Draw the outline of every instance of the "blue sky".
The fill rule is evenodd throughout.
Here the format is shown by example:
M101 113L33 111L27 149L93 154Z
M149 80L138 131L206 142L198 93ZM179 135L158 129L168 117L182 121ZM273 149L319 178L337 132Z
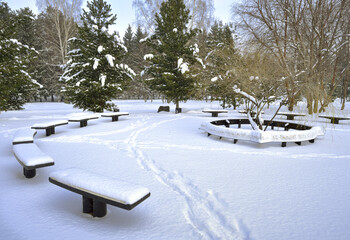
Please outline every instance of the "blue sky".
M130 23L132 27L134 27L133 23L135 20L135 13L132 7L132 0L107 0L108 3L111 4L112 11L117 15L117 22L115 26L114 25L114 30L118 31L122 36ZM214 0L215 9L215 13L216 17L224 22L230 21L230 5L236 0ZM11 9L17 9L26 7L30 7L34 13L38 13L38 11L35 4L36 0L0 0L7 2ZM83 5L85 6L87 1L85 0Z

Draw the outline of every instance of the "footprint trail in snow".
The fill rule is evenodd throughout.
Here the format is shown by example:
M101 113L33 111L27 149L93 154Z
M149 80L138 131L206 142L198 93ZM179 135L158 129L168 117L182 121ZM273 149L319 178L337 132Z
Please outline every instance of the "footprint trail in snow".
M220 200L212 191L204 191L195 186L191 181L176 171L169 171L164 169L157 165L157 163L143 152L139 146L138 139L139 135L142 133L174 120L164 120L149 126L144 118L144 122L143 126L133 131L125 142L127 145L131 154L135 156L139 164L142 168L152 172L158 180L183 197L186 203L186 207L184 211L184 215L189 224L191 224L195 231L200 234L203 239L229 239L242 240L248 238L243 226L235 219L228 220L224 214L227 210L224 201Z

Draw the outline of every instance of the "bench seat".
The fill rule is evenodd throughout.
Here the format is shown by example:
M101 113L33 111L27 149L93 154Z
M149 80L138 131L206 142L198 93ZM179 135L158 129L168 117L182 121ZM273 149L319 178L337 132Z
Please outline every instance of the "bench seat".
M56 121L41 123L34 124L31 128L34 129L45 129L46 131L46 136L50 136L50 135L55 133L55 127L57 126L69 124L67 120L58 120Z
M206 113L211 113L212 115L212 117L218 117L218 114L221 113L228 113L228 111L226 110L220 110L210 109L206 109L201 112Z
M21 129L16 132L13 138L12 143L13 145L18 144L29 143L33 143L34 141L34 136L36 135L37 131L33 129L29 128L24 128L26 129Z
M129 115L129 113L127 112L112 112L108 113L104 113L100 116L103 117L111 117L112 119L112 121L118 121L119 116Z
M35 143L30 143L26 144L17 144L13 146L13 151L14 155L18 161L23 167L23 172L26 178L31 178L35 176L36 174L36 168L39 168L54 165L54 161L51 157L44 153L39 149Z
M147 188L137 185L119 180L118 179L105 176L85 170L77 168L71 168L55 172L50 175L49 180L52 183L83 196L83 212L91 214L95 217L102 217L106 215L106 203L127 210L131 210L143 201L150 196L150 192Z
M332 116L321 115L318 117L323 118L330 119L332 124L339 124L339 121L342 120L350 120L350 117L333 116Z
M68 121L71 122L80 122L80 127L84 127L87 126L87 121L90 120L94 119L98 119L98 116L94 115L82 115L84 116L79 116L70 118Z

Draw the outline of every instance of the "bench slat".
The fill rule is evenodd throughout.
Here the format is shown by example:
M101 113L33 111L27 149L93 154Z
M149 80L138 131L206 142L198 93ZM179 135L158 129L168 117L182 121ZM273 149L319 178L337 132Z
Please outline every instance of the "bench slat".
M150 192L147 188L113 178L108 177L78 168L71 168L55 172L50 175L49 181L57 185L87 197L94 198L112 205L130 210L151 195Z

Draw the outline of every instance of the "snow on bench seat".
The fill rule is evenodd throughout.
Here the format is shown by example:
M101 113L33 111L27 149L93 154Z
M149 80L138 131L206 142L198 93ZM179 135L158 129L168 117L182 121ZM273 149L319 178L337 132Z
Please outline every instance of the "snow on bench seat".
M342 120L350 120L350 117L335 116L331 116L321 115L318 117L323 118L330 119L332 124L339 124L339 121Z
M21 129L16 132L13 138L12 143L13 145L18 144L29 143L33 143L34 141L34 136L36 135L37 131L33 129L29 128L24 128L26 129Z
M212 117L218 117L218 114L221 113L228 113L228 111L226 110L208 109L206 109L201 112L206 113L211 113L212 115Z
M35 124L30 128L35 129L46 129L46 136L50 136L50 135L55 133L55 127L57 126L69 124L67 120L56 120L58 121L54 121L42 123L39 123Z
M39 168L54 165L54 160L49 156L44 153L38 148L36 144L32 143L27 143L29 144L17 144L13 146L13 149L14 155L18 161L23 167L23 172L26 178L31 178L35 176L36 174L36 168Z
M98 119L98 116L94 115L81 115L83 116L78 116L70 118L68 121L71 122L80 122L80 127L84 127L87 126L87 121L90 120L94 119Z
M83 197L83 212L92 214L95 217L102 217L106 215L106 204L108 204L128 210L131 210L143 201L150 196L150 192L147 188L137 185L119 180L118 179L105 176L85 170L77 168L71 168L55 172L50 175L49 180L50 182L66 189L82 195Z
M105 113L100 116L103 117L111 117L112 119L112 121L118 121L119 116L128 115L130 114L127 112L111 112L109 113Z

